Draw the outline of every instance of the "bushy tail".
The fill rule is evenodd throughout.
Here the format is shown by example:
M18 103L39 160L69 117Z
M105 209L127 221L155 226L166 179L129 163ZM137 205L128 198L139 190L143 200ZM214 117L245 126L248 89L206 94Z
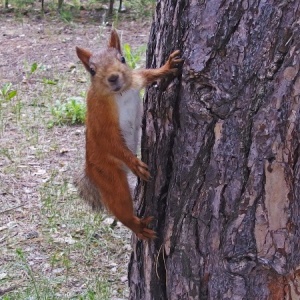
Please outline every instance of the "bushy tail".
M94 211L103 211L105 207L101 200L101 195L98 188L96 186L87 176L84 171L77 175L74 179L74 183L78 191L79 196L84 200L91 206Z

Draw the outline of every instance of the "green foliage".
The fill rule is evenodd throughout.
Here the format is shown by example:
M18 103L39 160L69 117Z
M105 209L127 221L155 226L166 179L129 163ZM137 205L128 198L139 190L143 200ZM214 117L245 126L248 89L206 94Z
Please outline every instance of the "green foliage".
M4 157L5 157L11 161L12 161L12 157L10 153L9 149L5 148L0 148L0 155Z
M28 7L33 6L33 5L35 1L33 0L9 0L8 2L18 9L24 9Z
M60 10L60 16L63 21L67 23L68 23L72 21L74 17L72 12L71 10L63 9L64 10Z
M81 296L80 295L79 300L96 300L100 299L103 300L107 300L111 299L110 285L106 282L108 281L97 281L96 286L95 285L94 289L89 289L86 294L87 295Z
M132 13L134 13L135 18L150 17L153 15L156 2L155 0L131 0L129 1L125 1L125 5L127 9L128 7Z
M126 60L126 63L133 69L135 69L138 65L141 60L143 53L145 53L146 49L146 45L144 45L140 46L137 50L134 51L132 50L130 45L128 44L124 44L123 47L124 52L124 56Z
M35 62L31 65L30 70L30 72L31 74L35 72L37 70L38 66L39 65Z
M86 106L82 98L80 97L71 97L66 103L62 103L58 101L57 101L55 106L51 108L51 113L54 118L54 119L49 122L48 127L50 128L54 126L55 125L72 124L70 125L79 124L83 124L85 121L86 110Z
M33 285L34 289L37 299L40 299L40 296L39 291L37 285L36 279L35 278L31 267L28 263L25 257L25 255L21 248L20 250L19 247L17 250L16 248L16 253L22 264L22 265L30 278Z
M12 83L7 83L3 85L0 90L0 103L5 101L9 101L17 95L17 90L12 89Z
M57 84L58 80L53 80L45 78L43 78L43 82L44 84L55 85Z
M102 5L108 6L109 2L108 0L89 0L81 2L80 0L58 0L54 1L45 1L45 7L49 10L55 14L59 12L61 19L65 22L72 22L78 15L81 6L84 5L85 9L90 10L96 9L99 10L104 10ZM116 10L114 16L116 18L123 17L127 18L136 19L147 17L151 17L154 11L156 0L129 0L127 1L123 1L123 4L126 8L126 14L120 14ZM31 0L7 0L9 5L10 8L15 8L15 14L21 19L24 11L29 12L39 12L41 8L41 4L39 1ZM115 1L116 3L116 8L119 4L119 1ZM3 4L7 1L3 0Z
M29 80L32 75L38 70L42 67L42 66L37 63L38 62L33 62L31 65L26 62L24 62L25 75L25 79L28 80Z

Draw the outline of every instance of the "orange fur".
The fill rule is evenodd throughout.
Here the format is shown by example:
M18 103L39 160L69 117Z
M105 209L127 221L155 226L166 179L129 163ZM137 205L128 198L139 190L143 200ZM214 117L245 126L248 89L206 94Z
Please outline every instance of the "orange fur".
M86 49L76 48L77 54L87 70L91 73L91 84L87 96L86 145L86 159L85 172L77 182L80 195L88 200L93 207L97 209L103 203L110 212L141 239L154 238L156 233L147 227L153 217L148 217L141 219L135 216L125 168L126 166L135 174L144 180L149 180L150 176L147 165L137 158L126 143L120 125L120 113L117 102L118 97L130 89L139 89L160 78L170 75L177 75L177 66L183 62L177 58L179 51L175 51L164 66L158 69L132 71L124 62L122 56L120 42L117 32L113 30L106 50L94 55Z

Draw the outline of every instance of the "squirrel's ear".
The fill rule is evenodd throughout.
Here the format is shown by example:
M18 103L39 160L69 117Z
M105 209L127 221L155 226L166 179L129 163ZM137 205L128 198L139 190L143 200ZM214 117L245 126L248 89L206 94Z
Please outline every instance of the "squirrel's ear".
M122 55L121 45L119 37L117 31L114 29L112 29L110 37L108 44L108 47L111 47L117 49Z
M76 52L78 57L82 62L87 71L91 72L90 71L89 60L92 55L92 53L91 52L87 50L82 48L76 47Z

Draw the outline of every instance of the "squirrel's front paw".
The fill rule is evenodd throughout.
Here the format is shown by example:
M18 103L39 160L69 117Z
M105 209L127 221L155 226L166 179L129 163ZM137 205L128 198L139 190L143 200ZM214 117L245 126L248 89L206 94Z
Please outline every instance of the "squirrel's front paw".
M171 54L170 55L167 62L168 66L168 68L174 72L175 71L171 69L176 69L181 66L184 61L183 59L179 57L180 53L180 50L176 50Z

